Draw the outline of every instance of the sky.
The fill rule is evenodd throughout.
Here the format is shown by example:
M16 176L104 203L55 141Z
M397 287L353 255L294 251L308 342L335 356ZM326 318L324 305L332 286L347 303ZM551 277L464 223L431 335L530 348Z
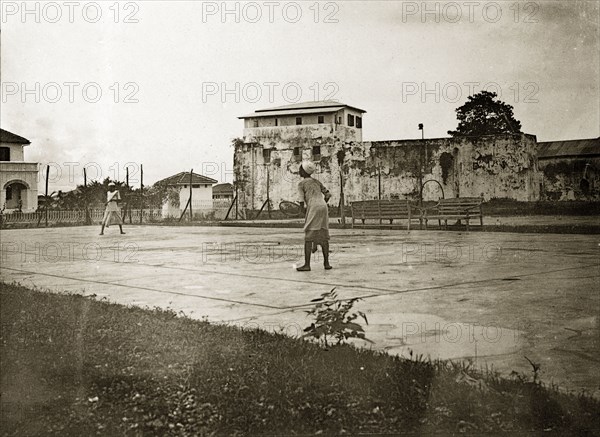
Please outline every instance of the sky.
M364 141L421 138L418 123L423 123L426 138L444 137L457 126L455 109L467 101L467 96L485 89L497 92L501 100L513 106L523 131L542 141L599 137L600 131L599 1L433 1L264 1L250 2L152 1L42 2L2 1L0 37L1 127L31 140L24 159L50 166L50 190L66 190L83 183L84 166L89 180L109 178L123 181L128 167L131 185L139 184L142 164L144 186L189 169L223 182L233 182L233 139L243 135L243 121L237 118L259 109L305 101L332 99L366 110L363 122Z

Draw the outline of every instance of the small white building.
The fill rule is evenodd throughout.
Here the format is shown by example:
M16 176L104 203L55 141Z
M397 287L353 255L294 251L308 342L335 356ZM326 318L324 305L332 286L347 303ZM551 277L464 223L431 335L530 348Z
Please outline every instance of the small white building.
M225 201L232 201L234 197L234 189L232 183L221 183L213 186L212 191L212 196L214 200Z
M32 162L26 162L24 158L24 147L30 144L29 140L0 128L0 208L6 213L18 211L27 212L34 212L38 206L38 163Z
M178 216L186 208L190 195L190 186L191 184L192 204L192 210L200 212L213 209L213 199L212 186L219 181L193 172L190 179L190 172L182 172L159 181L154 185L159 185L164 186L172 190L172 192L178 193L177 199L169 198L163 205L163 216Z

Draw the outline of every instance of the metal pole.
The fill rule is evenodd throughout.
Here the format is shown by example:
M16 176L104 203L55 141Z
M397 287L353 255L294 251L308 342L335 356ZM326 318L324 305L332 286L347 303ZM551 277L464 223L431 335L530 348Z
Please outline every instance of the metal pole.
M417 182L419 186L419 205L422 206L423 204L423 170L424 172L423 163L423 152L420 146L418 150L419 152L419 165L418 180ZM424 126L421 122L418 127L422 132L422 141L424 141Z
M46 175L45 192L45 196L46 200L45 205L45 225L47 228L48 224L48 205L49 201L48 196L49 173L49 165L47 165Z
M189 197L189 207L190 221L194 220L193 219L192 202L192 191L193 173L193 169L191 169L190 174L190 178Z
M269 218L271 218L271 214L270 195L270 184L269 177L270 175L269 168L267 165L266 169L267 183L267 202L268 214Z
M379 165L377 169L378 171L378 200L381 200L381 169Z
M423 154L421 149L419 149L419 155L420 161L418 177L419 193L419 206L423 205L422 187L423 181Z
M342 224L342 227L345 228L345 209L344 205L345 203L343 185L344 181L343 183L342 167L340 165L340 216Z
M425 171L426 169L426 168L428 160L428 152L427 143L424 144L425 150ZM422 130L422 141L424 141L424 127Z
M126 217L128 214L129 218L129 223L132 224L131 207L129 200L126 204L125 213ZM127 192L128 198L130 194L129 175L129 171L127 166L126 169L126 182Z
M144 206L143 201L143 166L144 165L140 164L140 179L141 177L140 186L140 224L142 224L143 216L143 210Z
M237 201L237 196L232 202L228 210L224 220L228 220L229 216L229 215L231 211L234 206L234 205Z
M86 169L84 166L83 170L84 182L84 188L86 188L84 191L85 192L85 196L84 200L85 204L85 224L91 224L91 221L89 213L87 194L88 196L87 190L87 176Z
M251 176L252 181L251 194L252 192L251 202L251 206L252 212L254 209L255 189L255 161L254 144L251 144L251 161L252 167L251 171L252 177Z

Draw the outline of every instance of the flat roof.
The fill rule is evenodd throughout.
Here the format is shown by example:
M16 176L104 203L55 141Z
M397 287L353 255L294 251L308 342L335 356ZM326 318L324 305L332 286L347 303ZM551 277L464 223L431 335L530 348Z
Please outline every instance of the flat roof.
M304 102L256 110L254 113L238 117L241 119L250 118L265 117L283 115L295 115L319 113L326 113L335 112L345 108L353 109L364 114L366 111L356 107L341 102L330 100L325 101L316 101Z
M336 112L345 108L342 106L336 106L338 107L318 108L307 109L289 110L283 110L263 112L257 112L243 116L237 117L241 119L250 118L270 117L288 115L320 114L331 113Z

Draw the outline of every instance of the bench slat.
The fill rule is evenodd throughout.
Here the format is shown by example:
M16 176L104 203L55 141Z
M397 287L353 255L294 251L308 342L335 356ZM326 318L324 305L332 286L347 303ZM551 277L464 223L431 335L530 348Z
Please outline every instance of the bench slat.
M483 220L482 205L483 199L475 197L468 197L464 198L460 198L440 199L434 207L424 210L421 217L425 222L426 228L428 220L432 220L445 221L446 226L448 220L465 220L467 225L467 231L469 228L469 224L472 220L479 219L480 223L483 224Z
M410 230L410 220L419 220L419 216L407 200L369 200L361 201L351 202L352 220L352 226L358 226L367 225L367 223L355 223L356 219L363 222L366 220L373 220L380 221L375 225L388 227L399 225L392 223L395 220L408 220L408 227ZM391 222L389 223L382 223L383 220Z

